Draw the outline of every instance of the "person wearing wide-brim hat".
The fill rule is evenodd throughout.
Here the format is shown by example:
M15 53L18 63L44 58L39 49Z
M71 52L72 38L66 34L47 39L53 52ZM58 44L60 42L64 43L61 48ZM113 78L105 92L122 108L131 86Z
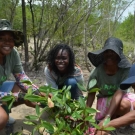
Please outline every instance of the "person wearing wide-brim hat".
M94 52L90 52L88 53L88 57L91 63L96 67L97 67L101 64L105 62L104 59L104 52L107 50L111 50L115 52L118 56L118 67L123 68L127 68L131 67L131 65L128 60L123 53L123 44L121 40L117 38L113 37L111 37L106 40L103 48L99 50Z
M16 104L27 103L21 98L23 94L21 93L26 93L28 88L30 87L25 84L21 83L21 80L30 80L25 73L23 69L18 51L14 48L14 46L19 47L24 41L24 35L21 31L15 30L13 29L11 24L8 20L4 19L0 19L0 99L5 96L10 95L11 95L11 91L18 100L17 99ZM8 124L16 122L14 120L10 121L10 120L8 121L8 116L4 109L2 109L6 107L3 105L2 104L3 108L0 106L0 130L5 127L5 126L7 123L8 122ZM8 79L11 74L13 74L15 78L16 81L8 81ZM38 87L33 84L32 83L32 88L34 91L38 91ZM33 107L36 105L33 103L29 102L27 105ZM7 109L6 111L8 111Z
M121 133L127 134L126 133L126 131L130 133L130 135L132 135L132 131L134 134L135 130L135 109L134 111L135 107L135 94L131 93L128 93L124 95L123 98L127 100L128 100L131 105L131 108L129 112L122 116L112 120L105 126L107 127L111 127L120 128L120 127L129 125L131 125L127 127L129 128L126 127L124 131L124 128L123 131ZM129 74L127 79L123 81L120 85L120 88L123 90L125 90L131 87L134 89L135 92L135 65L134 63L130 69ZM100 132L99 130L98 132ZM100 133L98 134L100 135Z
M91 107L95 98L96 92L92 92L94 87L99 89L97 96L97 108L100 112L97 113L95 117L97 121L102 121L104 118L109 117L113 118L119 116L123 115L129 111L130 106L128 100L122 99L123 95L126 94L127 90L122 90L120 87L120 83L128 77L129 70L131 66L130 62L128 60L123 53L123 44L121 40L112 36L105 41L104 47L100 50L94 52L90 52L88 53L88 57L90 61L95 67L95 69L91 72L87 87L88 91L87 106ZM91 86L92 82L96 82L96 83L91 89Z

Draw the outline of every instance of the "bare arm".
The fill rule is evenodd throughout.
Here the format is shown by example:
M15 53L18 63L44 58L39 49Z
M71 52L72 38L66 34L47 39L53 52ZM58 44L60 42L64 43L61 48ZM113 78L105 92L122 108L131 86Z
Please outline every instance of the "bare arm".
M123 95L123 92L121 90L117 90L113 96L113 98L112 98L108 112L106 115L110 115L112 117L119 105Z
M122 126L125 126L130 124L135 123L135 110L132 111L118 118L111 120L107 126L107 127L112 126L116 128L118 128Z
M88 93L87 103L86 103L88 107L91 107L95 98L95 94L97 93L93 92L95 93Z
M135 110L134 110L132 111L131 111L128 113L118 118L112 120L108 123L109 124L105 126L107 127L112 127L117 128L128 125L134 123L135 123ZM108 132L98 130L95 135L111 135L107 133Z

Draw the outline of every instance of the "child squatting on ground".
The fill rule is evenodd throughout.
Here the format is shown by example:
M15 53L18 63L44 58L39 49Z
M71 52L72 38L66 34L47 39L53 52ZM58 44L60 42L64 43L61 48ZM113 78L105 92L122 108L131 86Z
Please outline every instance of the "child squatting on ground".
M27 88L28 90L29 86L23 83L21 83L21 80L30 80L26 74L25 73L23 69L18 51L14 48L17 47L19 47L24 41L24 36L22 32L17 30L12 29L12 25L11 24L8 20L4 19L0 19L0 98L5 97L3 96L11 95L11 91L17 100L14 102L14 106L25 103L27 105L31 107L35 107L37 103L33 103L25 100L21 97L25 94L23 93L27 93ZM12 121L9 119L9 111L6 106L1 103L2 104L0 107L0 130L2 130L7 124L13 124L15 121L13 118ZM40 93L38 91L38 87L33 84L32 83L32 88L34 92L34 94L36 94L40 95ZM15 81L8 81L8 79L11 74L15 77ZM8 131L7 134L8 135L13 132Z
M115 119L112 119L106 126L106 127L110 127L111 126L117 128L118 128L129 125L131 128L130 132L129 130L129 135L132 135L132 133L135 133L135 109L134 111L135 105L135 94L129 93L125 95L122 97L129 101L129 103L131 106L131 107L128 113L126 113L126 114ZM133 64L129 72L128 78L121 83L120 86L121 89L125 90L131 87L132 87L135 93L135 64ZM98 134L100 135L101 133L101 131L97 131L99 132ZM117 133L117 131L114 131L114 133ZM126 128L125 130L127 130ZM127 135L127 133L125 134ZM102 133L103 135L103 132Z
M97 96L97 108L100 112L96 114L96 121L99 122L99 126L102 126L103 122L106 117L110 117L112 121L109 123L111 123L118 118L120 119L126 115L129 113L132 106L131 102L128 102L134 100L135 102L135 98L131 98L135 96L133 93L128 93L127 88L123 87L120 85L128 76L128 75L131 65L124 55L123 52L123 44L121 40L117 38L113 37L109 37L105 42L103 49L99 50L95 52L89 52L88 55L90 61L95 67L90 76L88 83L93 79L96 79L97 83L94 87L100 89L99 93ZM88 92L91 90L88 85L88 91L87 106L91 107L95 98L96 93L95 92L91 93ZM118 123L114 125L113 126L117 128L122 126L125 125L135 122L133 119L132 122L130 118L130 122L126 121L118 126L117 125ZM100 135L102 131L97 131L96 135ZM103 135L103 131L102 134Z
M76 100L80 97L78 96L82 96L82 93L80 89L78 88L77 83L83 84L84 80L83 75L81 68L77 65L75 63L75 57L73 52L71 48L66 44L58 44L48 52L47 59L47 65L45 68L44 73L46 78L46 84L44 85L51 85L53 88L58 89L62 89L62 88L64 85L68 87L70 85L71 85L71 89L70 90L71 94L71 98Z

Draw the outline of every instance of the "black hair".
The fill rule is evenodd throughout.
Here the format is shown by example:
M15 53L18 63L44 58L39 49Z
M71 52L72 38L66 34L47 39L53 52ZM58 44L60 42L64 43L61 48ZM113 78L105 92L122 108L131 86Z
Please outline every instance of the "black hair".
M50 70L52 70L57 74L55 75L59 75L59 73L60 73L55 64L55 59L60 49L61 50L62 48L62 51L65 50L68 52L69 56L69 64L67 69L67 73L68 75L73 73L74 71L75 59L74 54L71 48L66 44L58 44L48 52L47 56L46 61L48 65Z

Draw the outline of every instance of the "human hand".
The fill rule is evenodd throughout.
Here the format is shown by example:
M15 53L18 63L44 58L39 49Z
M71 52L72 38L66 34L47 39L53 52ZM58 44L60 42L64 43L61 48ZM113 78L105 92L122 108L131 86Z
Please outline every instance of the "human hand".
M104 119L100 121L98 125L101 129L103 126L104 120L106 119Z
M39 96L44 97L46 97L46 94L42 92L41 93L40 91ZM48 95L49 98L52 98L52 94L50 92Z
M34 91L33 94L43 97L46 97L46 93L42 92L41 93L38 89ZM52 98L52 94L50 92L48 95L49 98Z
M89 127L86 131L84 135L110 135L110 134L104 131L100 130L98 130L94 128Z
M96 129L94 128L88 127L88 128L84 134L85 135L95 135Z
M110 119L111 121L111 117L108 113L108 115L106 115L104 119L99 122L101 123L98 124L100 128L103 128L108 126Z
M94 135L112 135L108 133L109 132L97 130Z
M106 131L104 131L104 128L108 126L108 120L110 120L110 115L106 115L106 117L102 120L99 122L98 126L99 126L101 130L96 130L95 135L111 135ZM107 121L106 122L106 120L107 120Z
M46 97L46 94L42 92L38 92L40 93L38 95L42 97Z
M86 130L86 135L112 135L106 131L100 130L98 130L94 128L88 128L87 132ZM102 126L102 121L101 124Z

